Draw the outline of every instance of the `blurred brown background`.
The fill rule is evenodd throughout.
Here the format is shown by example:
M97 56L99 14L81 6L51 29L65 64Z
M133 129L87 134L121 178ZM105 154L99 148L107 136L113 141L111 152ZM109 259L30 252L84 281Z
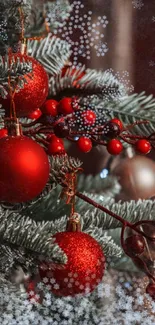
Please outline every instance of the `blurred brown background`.
M104 29L100 26L95 26L95 28L105 36L101 40L107 44L108 52L103 56L97 57L94 46L91 47L91 52L90 59L83 58L82 60L86 65L88 67L100 69L107 69L111 68L119 72L127 70L129 74L130 83L135 86L135 92L140 92L144 90L149 94L151 93L155 95L155 14L155 0L83 0L82 3L84 7L80 9L80 14L82 18L87 11L92 11L92 19L95 24L98 22L98 16L107 16L108 23ZM78 41L80 34L76 31L74 38ZM96 40L96 45L101 39ZM72 15L76 15L75 10ZM89 29L87 35L89 34Z

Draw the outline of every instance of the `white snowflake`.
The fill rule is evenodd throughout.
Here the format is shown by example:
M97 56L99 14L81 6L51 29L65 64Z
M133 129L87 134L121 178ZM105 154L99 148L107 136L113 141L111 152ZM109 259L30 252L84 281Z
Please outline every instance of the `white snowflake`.
M73 297L58 297L49 292L46 284L43 285L43 291L42 293L44 297L42 304L34 304L28 300L26 294L11 290L9 287L0 287L0 324L7 325L33 325L31 324L40 325L97 325L110 324L118 325L122 324L129 325L154 325L154 315L153 315L155 303L145 294L146 280L124 272L119 272L112 270L106 270L103 281L94 292L84 296L80 295ZM150 307L146 307L149 301Z
M155 23L155 16L152 16L152 22Z
M140 10L144 5L143 1L141 0L133 0L132 2L133 6L135 9L139 9Z
M59 28L54 30L54 34L58 34L62 38L66 40L72 46L73 56L73 66L81 66L84 59L91 60L91 53L92 49L95 49L97 57L105 55L108 50L107 44L103 42L104 34L104 30L108 24L108 20L105 15L97 17L95 21L93 21L93 12L89 10L86 12L85 6L82 1L73 1L72 7L73 9L72 15L70 17L63 25L63 26ZM75 41L73 35L78 35Z
M149 62L149 66L152 67L154 67L155 65L155 61L151 60Z

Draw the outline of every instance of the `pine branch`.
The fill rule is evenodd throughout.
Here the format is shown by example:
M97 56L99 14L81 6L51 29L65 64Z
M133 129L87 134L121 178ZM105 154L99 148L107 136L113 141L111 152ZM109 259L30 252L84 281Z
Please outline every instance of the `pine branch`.
M89 227L87 231L86 229L85 232L86 232L99 242L103 249L105 256L112 257L118 257L120 258L122 254L122 248L117 245L116 244L112 238L112 237L107 235L107 233L100 228L94 227Z
M123 202L116 203L112 202L106 205L106 208L112 211L118 215L119 215L129 222L134 223L138 221L145 220L155 220L155 202L150 200L140 200L137 202L134 201L128 202L121 203ZM121 227L121 223L116 220L105 213L102 212L97 209L92 210L94 211L88 210L83 216L83 220L84 226L83 225L84 232L89 226L93 227L92 226L100 228L107 230Z
M72 9L72 6L70 5L68 0L42 1L38 3L36 0L32 0L31 16L29 21L29 25L26 31L26 37L30 37L42 35L47 31L45 27L45 17L46 19L46 24L48 24L48 27L51 32L55 32L56 34L56 29L64 25L66 20L69 16Z
M37 59L44 67L50 76L54 76L58 74L66 63L70 56L71 55L70 46L68 43L50 34L47 37L40 41L36 40L29 40L27 45L27 49L28 55L30 55Z
M101 193L103 197L108 195L104 194L109 192L109 193L111 197L116 196L114 195L119 194L120 190L120 186L117 180L117 179L112 176L107 176L107 177L103 179L100 175L94 176L90 175L86 176L83 174L78 176L78 182L77 187L78 191L82 192L84 191L88 193Z
M1 0L0 3L0 20L1 24L0 39L0 54L3 55L7 53L9 48L12 48L13 51L17 52L22 29L21 18L20 20L19 6L22 10L23 15L25 27L27 26L28 22L28 20L31 8L31 0Z
M68 96L79 95L77 96L85 97L89 95L96 94L100 98L106 102L113 99L118 99L126 95L126 90L124 86L113 74L108 71L103 72L95 70L86 70L84 65L81 69L75 69L75 67L71 67L67 69L65 73L59 75L55 78L50 78L50 96L60 96L58 97Z
M66 257L60 248L55 242L54 238L52 238L52 231L49 231L50 227L50 223L37 223L29 218L24 218L18 213L11 213L7 210L0 208L0 240L1 244L9 245L12 249L23 248L27 254L39 259L39 256L43 256L48 259L56 262L57 263L66 263Z
M24 87L24 84L28 81L25 77L25 75L29 77L30 78L34 76L32 74L31 76L32 68L32 62L30 62L24 59L19 58L15 59L13 56L10 64L10 57L6 54L5 57L0 56L0 95L4 98L6 98L9 93L10 89L9 88L8 79L10 76L11 84L14 90L15 87L17 91Z
M155 100L152 95L148 96L145 95L145 91L140 94L134 94L130 96L122 98L122 100L116 104L115 102L109 102L108 107L105 108L108 108L112 117L117 117L121 120L127 125L132 124L139 120L148 120L149 124L141 124L134 127L134 134L135 132L139 135L143 135L148 136L155 130L155 117L154 113L155 109ZM101 102L98 101L97 105L101 106Z

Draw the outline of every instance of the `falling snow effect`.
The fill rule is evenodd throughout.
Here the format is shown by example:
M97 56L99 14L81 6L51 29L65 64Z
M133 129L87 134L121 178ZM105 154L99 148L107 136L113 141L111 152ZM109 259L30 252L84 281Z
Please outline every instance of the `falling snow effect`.
M107 17L105 15L96 17L95 23L93 20L93 11L85 11L85 6L82 2L84 1L74 1L72 7L73 11L69 19L65 21L62 27L54 30L53 33L58 34L61 38L66 40L72 46L73 56L73 65L77 66L82 66L82 59L91 60L91 53L92 49L96 51L96 56L99 57L103 56L108 52L107 44L103 42L104 36L104 29L107 27L108 23ZM74 35L78 36L76 41L73 39Z
M155 304L144 292L144 288L146 285L146 279L143 278L139 279L135 275L127 273L119 272L112 270L108 270L104 276L103 281L93 293L85 295L79 295L75 297L64 297L66 298L57 297L51 294L48 287L42 283L39 283L35 291L32 290L27 293L12 292L9 287L5 286L1 287L0 304L1 313L0 320L0 324L9 325L16 325L18 324L27 325L96 325L113 324L118 325L122 324L129 325L154 325L155 309ZM41 297L42 302L38 304L39 297Z
M134 8L140 10L144 5L143 1L141 0L133 0L132 3Z

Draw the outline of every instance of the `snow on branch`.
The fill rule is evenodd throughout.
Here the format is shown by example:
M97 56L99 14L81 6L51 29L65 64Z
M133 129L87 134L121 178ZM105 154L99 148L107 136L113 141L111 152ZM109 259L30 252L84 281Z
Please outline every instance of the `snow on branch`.
M30 55L37 59L44 67L49 75L53 76L59 73L69 58L71 54L70 45L66 42L50 34L47 37L39 41L40 40L29 40L27 45L27 49L28 55Z
M11 84L13 88L15 87L17 90L23 88L25 83L28 81L25 77L25 75L29 77L30 78L34 76L31 74L32 70L32 62L29 61L24 58L18 58L14 59L13 55L10 63L10 57L7 55L3 56L5 57L0 56L0 95L4 98L6 98L9 93L10 89L9 88L8 80L10 77Z
M106 208L112 211L118 215L119 215L129 222L134 223L135 223L142 220L155 220L155 202L150 200L140 200L136 202L135 201L125 202L121 202L115 203L112 199L112 203L110 199L110 201L106 206ZM93 209L95 210L88 210L83 216L83 227L84 231L88 228L93 226L107 230L121 227L121 223L108 215L105 213L97 209Z
M114 99L118 99L126 95L126 88L111 72L107 71L106 72L94 70L89 69L85 70L85 66L77 69L74 66L69 68L64 72L59 74L56 78L50 78L50 96L59 96L67 92L71 95L75 95L77 93L80 97L88 95L96 94L98 97L107 101Z
M22 26L20 17L19 8L21 8L23 16L25 28L27 25L29 16L31 8L31 0L1 0L0 3L0 54L3 55L7 53L9 48L11 47L14 51L17 51L21 33L22 31Z

